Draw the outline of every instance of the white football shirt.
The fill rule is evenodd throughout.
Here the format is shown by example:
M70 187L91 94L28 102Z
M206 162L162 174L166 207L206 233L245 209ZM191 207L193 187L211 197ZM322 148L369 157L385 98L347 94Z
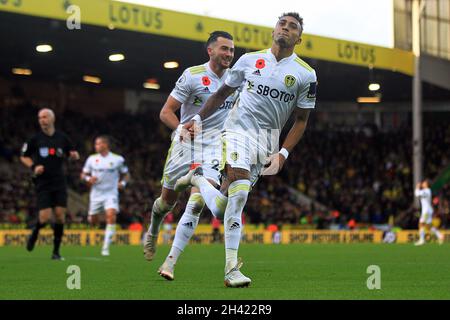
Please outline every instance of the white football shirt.
M118 183L120 178L120 174L127 174L128 169L122 156L109 152L105 157L100 154L93 154L88 157L83 168L83 173L85 173L98 178L97 182L91 187L91 198L97 196L108 194L118 194Z
M281 131L295 107L309 109L315 108L317 79L315 71L294 53L278 62L269 48L258 52L247 53L240 58L229 72L225 84L231 87L237 87L243 84L243 89L240 95L239 103L231 112L223 127L228 131L233 131L252 136L259 133L262 129L270 129L278 139Z
M221 87L227 77L229 70L226 70L220 79L209 67L209 62L202 65L196 66L186 69L177 81L175 86L170 95L181 103L181 117L180 121L182 125L190 120L197 114L209 97ZM224 122L233 106L234 102L239 94L235 93L227 98L223 104L215 112L202 122L202 130L222 130Z
M431 189L427 188L425 189L416 189L415 192L415 196L419 198L420 200L421 206L421 210L422 214L431 214L433 213L432 200L432 196Z

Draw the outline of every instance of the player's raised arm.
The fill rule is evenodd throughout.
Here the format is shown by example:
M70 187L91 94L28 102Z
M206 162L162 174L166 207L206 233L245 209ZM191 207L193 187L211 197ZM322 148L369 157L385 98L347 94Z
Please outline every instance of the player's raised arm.
M198 126L201 122L201 121L207 118L223 104L227 97L234 93L241 85L245 79L245 72L246 64L245 59L246 55L243 55L236 63L230 71L223 85L211 96L209 98L196 116L190 121L183 126L183 129L190 130L196 121Z
M183 129L184 133L180 134L183 136L187 135L185 130L191 131L195 123L196 126L195 131L198 131L197 127L199 127L202 121L208 117L212 114L223 104L227 97L234 93L239 87L231 87L225 84L223 84L214 94L210 96L204 105L201 109L198 114L193 117L192 120L183 125Z
M421 188L420 190L421 183L417 183L415 188L415 192L414 193L416 197L420 197L421 195Z
M182 103L173 97L169 95L169 96L166 102L160 112L160 120L168 127L173 130L175 130L178 126L180 122L176 114L177 110L179 110L182 104Z
M238 87L231 87L225 84L223 84L207 101L203 107L201 109L198 114L199 115L201 119L205 119L209 116L215 111L223 104L227 97L234 93Z

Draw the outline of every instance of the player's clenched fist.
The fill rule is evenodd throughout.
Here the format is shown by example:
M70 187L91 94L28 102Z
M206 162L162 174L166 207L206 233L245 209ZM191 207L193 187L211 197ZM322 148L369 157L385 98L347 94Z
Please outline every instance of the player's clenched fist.
M262 175L276 175L282 168L286 159L283 155L279 153L275 153L268 157L266 165Z
M189 141L189 140L194 138L194 136L201 132L201 122L200 124L196 121L191 120L183 125L181 129L180 136L180 141Z

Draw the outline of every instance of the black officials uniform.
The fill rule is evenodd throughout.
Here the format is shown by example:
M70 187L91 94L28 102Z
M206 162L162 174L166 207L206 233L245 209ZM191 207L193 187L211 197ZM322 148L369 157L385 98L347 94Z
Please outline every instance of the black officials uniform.
M37 196L37 204L39 210L48 208L59 207L67 207L67 194L66 181L63 166L65 156L69 156L70 152L75 150L73 144L65 133L56 130L52 136L47 135L41 131L24 144L22 150L22 156L32 158L33 162L33 172L36 165L44 165L44 171L41 175L33 176L33 181L35 185Z

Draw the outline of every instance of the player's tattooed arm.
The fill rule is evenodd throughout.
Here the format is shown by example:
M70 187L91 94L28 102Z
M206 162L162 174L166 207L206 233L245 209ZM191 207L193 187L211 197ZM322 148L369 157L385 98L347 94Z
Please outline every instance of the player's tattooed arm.
M201 131L201 127L200 122L209 116L223 104L227 97L236 91L238 87L231 87L224 84L212 95L208 99L197 115L191 120L183 125L182 131L180 135L180 139L182 140L189 136L193 137L195 133L196 134ZM200 117L200 119L197 118Z
M294 117L295 119L294 123L285 139L280 152L271 155L267 160L266 167L263 171L262 175L274 175L281 171L283 167L288 155L298 143L302 137L306 127L310 111L311 110L306 109L296 108L294 112Z
M211 95L199 112L198 114L202 120L206 119L208 117L222 105L228 96L229 96L236 91L237 87L235 88L229 86L225 84L224 84L212 95Z
M307 126L307 122L309 117L310 111L309 109L295 108L294 113L293 112L295 121L284 141L282 147L286 149L289 152L291 152L301 139Z

